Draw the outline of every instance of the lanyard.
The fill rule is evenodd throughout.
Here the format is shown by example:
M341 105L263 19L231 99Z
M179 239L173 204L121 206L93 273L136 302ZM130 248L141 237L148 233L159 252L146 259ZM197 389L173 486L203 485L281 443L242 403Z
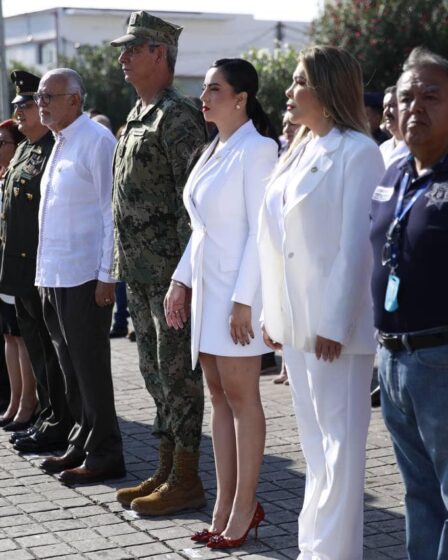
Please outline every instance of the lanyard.
M405 173L402 179L400 184L399 193L395 210L394 217L397 224L403 220L403 219L410 210L417 200L430 185L432 182L431 176L415 193L403 209L402 208L405 193L409 183L410 178L408 173Z
M433 180L431 175L424 183L414 194L403 209L403 203L405 194L410 181L409 173L406 172L403 177L400 183L399 192L394 214L394 218L386 234L386 242L385 246L386 252L389 256L383 264L388 264L393 274L398 266L398 242L401 231L401 222L411 209L420 196L425 192L432 183Z

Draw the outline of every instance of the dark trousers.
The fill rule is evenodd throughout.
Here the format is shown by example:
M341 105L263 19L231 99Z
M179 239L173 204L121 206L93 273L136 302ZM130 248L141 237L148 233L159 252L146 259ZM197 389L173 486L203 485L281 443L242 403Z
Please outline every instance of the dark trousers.
M53 438L62 440L67 437L73 426L73 422L67 402L64 379L60 367L57 355L43 317L42 303L37 288L33 288L32 292L27 297L16 297L16 309L20 330L27 348L37 382L37 389L41 412L36 424L40 431Z
M113 318L113 329L126 331L128 326L128 319L129 315L128 308L128 304L126 286L126 282L117 282L115 287L116 309Z
M64 288L41 288L44 317L56 350L65 380L69 406L75 425L69 436L69 441L74 447L87 453L86 465L90 468L123 466L122 441L115 410L111 365L109 333L112 314L112 306L100 307L95 304L95 288L98 281L94 280L76 287Z

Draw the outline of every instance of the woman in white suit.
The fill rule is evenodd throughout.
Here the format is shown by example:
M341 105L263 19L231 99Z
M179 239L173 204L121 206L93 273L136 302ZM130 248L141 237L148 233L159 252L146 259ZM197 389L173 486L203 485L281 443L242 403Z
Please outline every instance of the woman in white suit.
M184 190L184 203L190 217L192 230L191 239L175 272L165 303L167 324L175 328L182 328L187 317L191 289L192 366L199 360L211 394L212 410L212 432L217 478L217 496L210 527L193 535L193 540L206 543L210 548L228 548L242 545L251 527L256 528L264 516L263 508L256 501L256 488L264 450L265 422L259 391L261 355L271 350L264 344L258 321L261 310L261 288L256 237L258 218L267 180L277 160L278 146L274 140L265 136L270 124L257 99L258 77L254 67L243 59L223 59L215 62L206 75L201 97L205 120L216 124L218 136L205 150L192 171Z
M305 496L299 521L300 560L362 560L363 500L365 446L370 414L370 386L375 348L369 281L371 257L368 241L370 199L383 174L384 168L379 149L367 133L368 127L363 105L361 69L355 59L346 50L330 47L312 47L301 52L291 87L286 91L289 120L303 127L288 153L280 161L268 186L260 217L259 246L262 279L264 332L266 343L273 348L283 348L303 450L307 464Z

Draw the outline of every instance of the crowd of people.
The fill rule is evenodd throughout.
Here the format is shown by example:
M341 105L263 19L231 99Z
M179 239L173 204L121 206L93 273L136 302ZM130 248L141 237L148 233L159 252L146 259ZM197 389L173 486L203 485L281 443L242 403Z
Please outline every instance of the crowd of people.
M126 470L121 436L115 410L109 339L127 330L126 322L110 329L116 292L125 288L137 344L141 374L157 408L153 431L160 441L158 467L145 481L117 491L117 501L141 515L157 516L205 506L206 498L199 472L199 454L204 408L203 375L209 391L217 489L210 525L190 537L212 549L238 548L266 516L257 498L257 485L263 458L266 428L259 386L262 355L281 350L284 364L276 382L289 383L306 467L306 488L298 525L300 560L362 560L364 470L374 356L378 347L382 407L405 486L407 549L410 560L442 560L448 557L447 519L448 467L445 400L448 390L448 302L443 295L448 273L443 255L448 245L448 61L420 47L411 52L396 83L385 91L380 112L377 95L364 95L361 66L347 50L325 45L301 50L287 93L282 143L257 98L258 78L255 68L242 58L218 59L205 74L199 107L172 87L180 27L142 11L131 13L126 34L114 40L125 78L139 96L116 140L106 120L83 113L85 90L81 76L71 69L57 68L40 77L21 70L11 74L18 95L13 99L14 119L0 123L0 165L3 197L0 221L0 301L10 393L0 421L18 452L64 451L41 462L41 468L71 486L124 477Z

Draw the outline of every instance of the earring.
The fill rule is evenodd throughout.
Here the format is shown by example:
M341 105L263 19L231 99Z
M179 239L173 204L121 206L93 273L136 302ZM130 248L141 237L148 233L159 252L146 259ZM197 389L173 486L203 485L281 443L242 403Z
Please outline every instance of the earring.
M330 114L327 110L327 109L324 108L323 111L323 117L326 119L330 118Z

